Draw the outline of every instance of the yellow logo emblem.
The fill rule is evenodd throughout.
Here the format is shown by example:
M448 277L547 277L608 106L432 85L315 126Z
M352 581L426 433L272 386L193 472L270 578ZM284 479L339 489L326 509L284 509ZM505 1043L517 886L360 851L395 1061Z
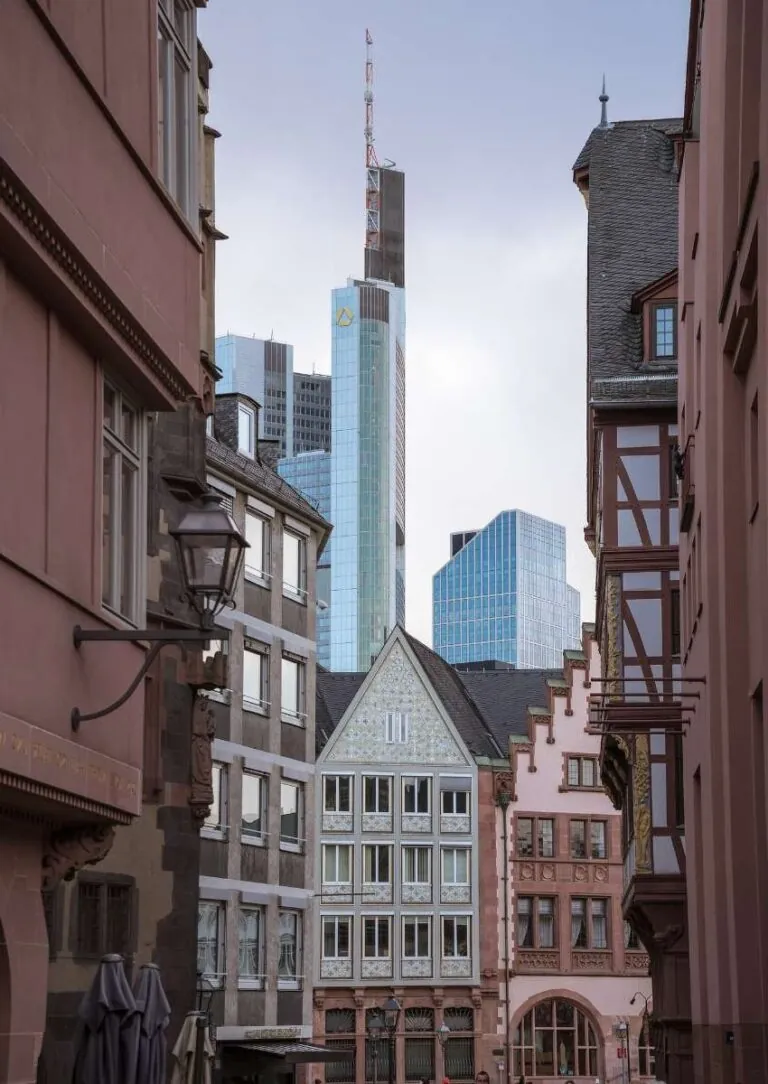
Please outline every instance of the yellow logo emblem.
M350 327L354 319L354 313L347 307L341 307L336 314L336 325L343 328Z

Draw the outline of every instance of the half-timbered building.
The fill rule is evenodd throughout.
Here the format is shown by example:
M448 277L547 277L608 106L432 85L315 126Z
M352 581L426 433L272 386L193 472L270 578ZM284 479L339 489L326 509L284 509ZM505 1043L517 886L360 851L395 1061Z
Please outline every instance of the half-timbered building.
M677 363L678 345L676 148L681 124L673 119L608 123L604 110L601 125L592 132L574 166L574 180L588 208L588 460L587 471L588 517L586 538L597 559L596 631L603 665L603 681L593 691L590 724L601 731L601 776L617 808L622 810L623 914L649 953L653 990L652 1028L658 1077L672 1084L692 1080L681 758L683 707L680 684L680 633L679 629Z

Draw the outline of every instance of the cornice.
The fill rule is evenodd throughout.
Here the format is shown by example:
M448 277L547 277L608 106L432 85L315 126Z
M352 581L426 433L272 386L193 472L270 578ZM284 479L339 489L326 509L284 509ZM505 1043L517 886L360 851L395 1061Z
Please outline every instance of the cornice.
M130 814L116 808L31 779L0 770L0 786L25 793L47 801L58 803L60 807L65 807L89 814L96 820L103 820L109 823L126 825L132 823L135 818ZM68 820L65 808L60 808L49 813L38 811L32 811L34 817L40 816L44 821L59 822ZM2 809L4 816L9 803L7 799Z

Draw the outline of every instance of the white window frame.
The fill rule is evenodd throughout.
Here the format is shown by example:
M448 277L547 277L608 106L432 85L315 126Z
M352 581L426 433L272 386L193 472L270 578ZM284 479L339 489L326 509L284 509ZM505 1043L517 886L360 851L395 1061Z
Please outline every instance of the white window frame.
M183 13L184 23L179 28L175 0L158 0L157 56L158 68L158 174L165 188L187 218L192 222L197 182L197 152L199 136L197 102L197 36L195 7L191 0L179 0ZM186 86L182 99L185 115L180 119L177 114L179 99L175 89L180 67ZM177 176L179 155L178 142L181 134L184 144L182 150L185 176L182 180ZM163 66L166 72L165 82L161 81Z
M432 860L433 848L427 845L407 844L402 846L401 861L401 872L402 884L410 886L423 885L432 885ZM417 879L413 880L407 878L408 855L406 855L410 851L414 852L413 865L413 871L416 877L418 877L419 867L419 857L417 852L425 852L427 855L427 878L424 880Z
M329 814L352 814L354 810L354 777L345 773L337 774L332 774L323 774L323 812ZM340 808L340 788L339 784L341 779L346 779L348 783L349 808L344 809ZM334 808L328 808L327 799L328 785L333 783L334 799L335 797Z
M441 847L441 883L445 886L462 886L466 887L471 885L471 849L467 847ZM463 881L457 880L457 867L456 855L460 852L466 853L467 880ZM452 875L453 879L446 879L446 856L452 855L452 862L453 870Z
M403 775L401 778L402 794L401 798L403 815L412 816L424 816L431 815L432 811L432 777L428 775ZM418 794L418 785L422 780L427 782L427 808L422 810L417 808L411 809L406 808L406 788L410 782L414 787L414 805L418 804L417 800Z
M441 790L441 811L442 815L446 815L469 816L471 807L470 799L472 794L466 790ZM456 800L460 795L466 798L466 809L462 812L456 810ZM451 803L453 809L445 809L445 798L449 795L453 799Z
M322 915L321 920L321 959L326 960L351 960L353 951L352 946L353 942L354 924L352 915ZM339 954L339 930L342 922L348 925L347 954ZM333 924L334 931L333 936L335 951L333 955L327 955L325 950L326 946L326 924Z
M433 954L432 929L432 915L426 914L419 914L417 915L403 915L401 927L402 947L401 955L403 959L431 959ZM418 928L420 924L426 924L428 932L428 952L425 956L418 952ZM405 932L407 923L413 923L416 928L414 934L414 946L416 951L412 954L406 953L406 937Z
M325 884L342 885L352 885L354 877L354 846L350 843L323 843L321 857L322 862L321 875L321 883ZM349 858L349 878L341 881L338 876L339 872L339 853L342 848L348 852ZM335 876L330 879L326 877L329 853L332 849L335 853L335 858L334 862L335 870Z
M304 812L305 808L304 795L304 785L298 781L286 778L280 778L280 792L281 808L279 844L280 850L296 853L302 853L305 842L304 831ZM283 788L288 788L296 793L297 810L297 825L298 833L296 837L284 838L282 828L282 808Z
M294 920L295 938L295 972L291 977L281 976L278 970L277 983L278 989L299 989L303 978L302 970L303 954L303 912L299 910L283 908L278 911L278 929L283 916L290 917ZM279 969L281 950L280 939L280 933L278 932L278 968Z
M242 773L241 794L241 842L254 845L264 845L268 837L267 829L268 797L269 778L265 774L245 768ZM253 780L258 783L259 793L261 830L257 833L246 828L243 817L246 780Z
M306 605L307 597L307 561L308 541L306 537L284 526L283 533L283 571L282 584L283 594ZM289 582L286 578L286 567L285 558L287 537L297 544L298 560L298 574L299 584L294 584Z
M362 952L361 954L363 959L392 959L392 953L393 949L392 940L392 915L375 915L363 914L361 924ZM365 929L367 921L372 921L376 922L376 951L374 955L368 955L366 952L366 944ZM388 952L384 955L378 951L379 947L381 924L385 923L388 930Z
M410 723L410 717L408 712L387 712L385 716L385 740L387 744L403 744L407 743L409 739Z
M383 843L378 842L363 844L362 854L363 866L362 874L363 882L367 884L378 884L391 885L393 881L393 847L391 843ZM387 878L380 878L380 865L382 852L387 852L387 860L388 874ZM369 863L370 864L370 872L375 875L368 879L367 875Z
M271 537L271 522L263 516L246 507L245 518L245 535L250 547L245 550L244 561L244 574L246 579L252 582L264 584L270 580L271 549L270 545ZM261 532L261 568L252 563L254 550L253 540Z
M200 915L203 908L207 908L216 913L217 918L216 941L216 972L204 972L204 977L212 988L220 988L224 983L226 976L225 966L226 962L225 948L226 940L226 906L223 901L200 899L198 903L198 925L197 934L198 956L199 962L199 937Z
M257 905L241 905L238 912L238 987L242 989L263 989L265 978L265 937L266 909ZM258 969L256 974L245 974L241 969L244 940L247 944L250 939L244 939L242 923L243 917L254 913L257 917L257 940L256 945Z
M228 827L228 766L221 762L213 761L211 767L211 784L213 792L213 800L211 804L210 811L203 824L201 834L211 838L225 839L227 835ZM218 805L219 813L218 819L212 816Z
M392 816L393 794L393 777L389 775L367 774L363 776L363 814L370 814L374 815L379 814L386 816ZM366 784L367 780L381 780L383 779L388 782L388 791L389 797L387 810L381 810L378 808L379 804L379 788L377 784L375 789L376 805L377 809L369 809L366 805Z
M306 666L304 660L296 658L290 655L282 654L281 659L281 715L282 721L287 722L293 725L303 727L306 719ZM297 705L295 710L291 707L287 708L284 703L283 692L285 685L284 673L286 663L296 666Z
M269 650L256 642L246 638L244 643L243 666L243 684L242 701L244 710L261 714L268 714L270 704L269 699L269 681L270 661ZM260 660L260 671L259 676L260 694L258 700L245 691L245 665L247 656L258 656Z
M442 959L471 959L472 953L472 916L467 914L441 914L441 921ZM466 939L467 949L466 955L462 955L457 952L458 944L457 927L460 922L466 923L467 929L467 935ZM453 944L448 946L446 936L446 923L453 923ZM449 946L452 951L448 951Z
M237 417L238 421L237 434L238 438L237 445L239 454L251 459L255 459L256 451L256 415L254 409L239 401ZM243 422L248 426L247 441L243 442Z
M142 624L146 606L146 546L142 543L146 538L146 427L145 416L133 401L113 382L105 378L102 382L102 460L99 505L101 509L102 563L104 552L104 476L105 453L108 447L111 455L110 502L110 539L109 543L110 573L108 586L104 584L105 571L102 566L101 589L101 603L105 609L134 625ZM132 522L132 529L127 540L124 522L122 472L124 463L133 473L133 507L128 513ZM122 591L121 574L123 569L126 544L132 549L129 559L131 582L127 597L128 609L123 613L121 597ZM125 407L132 415L135 427L135 441L132 446L126 439L123 430L123 411ZM106 399L107 390L113 397L116 425L114 429L107 424Z

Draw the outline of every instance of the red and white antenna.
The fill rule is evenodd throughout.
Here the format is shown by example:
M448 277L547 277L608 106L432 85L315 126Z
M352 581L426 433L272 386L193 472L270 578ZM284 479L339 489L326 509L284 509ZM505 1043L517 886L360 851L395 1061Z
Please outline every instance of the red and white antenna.
M372 52L373 40L370 31L366 28L366 55L365 78L365 127L364 131L366 144L366 168L378 168L378 162L374 146L373 117L374 98L373 89L373 61Z
M366 146L366 235L365 246L369 249L378 249L380 245L380 178L379 165L374 145L373 122L373 65L372 50L373 40L370 31L366 28L366 55L365 78L365 127L364 131Z

